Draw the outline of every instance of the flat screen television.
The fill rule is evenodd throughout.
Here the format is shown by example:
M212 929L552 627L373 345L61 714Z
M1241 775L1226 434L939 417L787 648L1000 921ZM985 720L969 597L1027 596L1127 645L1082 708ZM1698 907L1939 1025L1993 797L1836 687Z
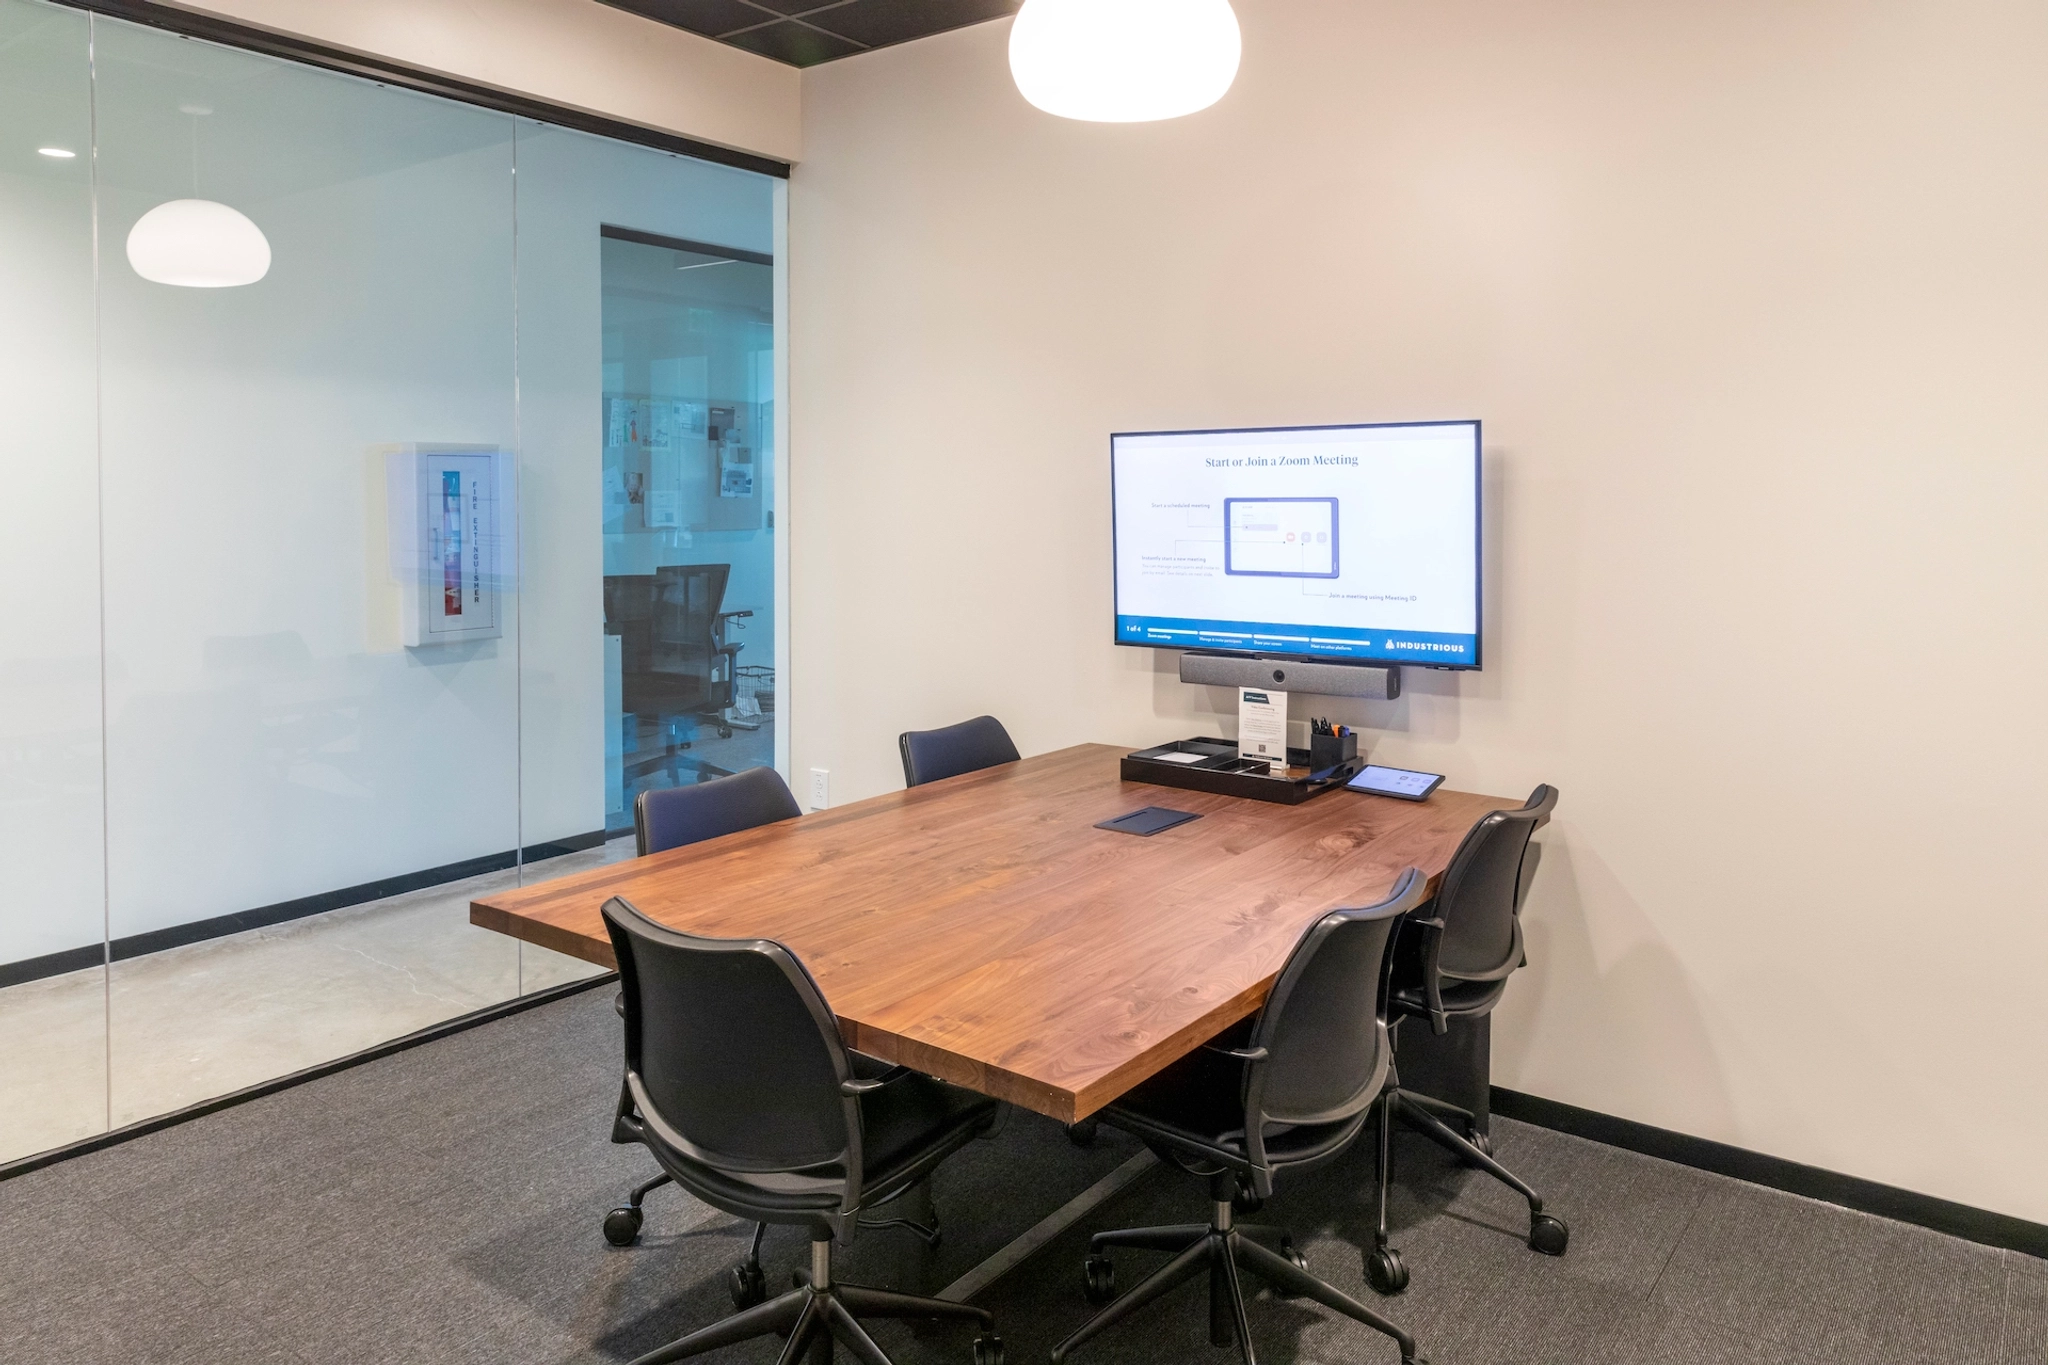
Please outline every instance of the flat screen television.
M1407 663L1462 670L1480 667L1479 421L1119 434L1112 437L1116 644L1365 664Z

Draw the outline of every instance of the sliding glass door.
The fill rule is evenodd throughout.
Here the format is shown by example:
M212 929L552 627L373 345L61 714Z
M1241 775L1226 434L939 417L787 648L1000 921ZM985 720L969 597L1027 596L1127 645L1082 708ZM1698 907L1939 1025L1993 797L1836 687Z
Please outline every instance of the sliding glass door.
M607 225L602 242L604 366L602 405L608 752L615 755L607 775L608 817L614 830L631 830L633 800L642 790L707 780L774 761L773 555L767 515L772 485L774 332L772 263L766 255Z

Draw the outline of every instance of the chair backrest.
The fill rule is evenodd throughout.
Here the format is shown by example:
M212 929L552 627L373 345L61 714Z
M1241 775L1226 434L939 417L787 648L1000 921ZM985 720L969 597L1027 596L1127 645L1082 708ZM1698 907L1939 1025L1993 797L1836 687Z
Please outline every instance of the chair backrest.
M1264 1125L1271 1123L1324 1123L1354 1117L1370 1105L1384 1084L1392 1053L1382 986L1387 950L1397 919L1424 901L1428 878L1417 868L1404 871L1387 898L1374 906L1330 911L1305 932L1289 956L1254 1027L1249 1046L1266 1054L1246 1067L1247 1135L1255 1161L1262 1161Z
M642 856L798 816L803 812L776 771L764 765L710 781L687 786L643 791L636 797L634 811L637 852Z
M1476 976L1493 973L1510 966L1509 958L1517 954L1516 920L1522 864L1533 832L1547 822L1558 798L1557 790L1546 784L1537 786L1522 809L1491 812L1477 821L1456 850L1440 885L1435 916L1444 923L1436 959L1439 970Z
M898 739L907 788L1017 760L1022 757L999 720L986 715L936 730L904 732Z
M715 940L668 930L615 896L602 909L621 974L628 1083L653 1135L681 1157L722 1172L763 1173L838 1167L855 1183L860 1169L859 1103L841 1089L854 1075L830 1010L814 981L793 954L772 940Z
M715 633L730 573L730 564L660 566L655 572L651 618L656 670L692 673L705 666L716 647Z

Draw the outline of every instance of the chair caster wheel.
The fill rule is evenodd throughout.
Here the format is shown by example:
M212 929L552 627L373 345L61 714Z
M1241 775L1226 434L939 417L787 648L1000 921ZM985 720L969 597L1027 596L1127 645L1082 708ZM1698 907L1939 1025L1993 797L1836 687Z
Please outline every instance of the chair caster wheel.
M1564 1221L1551 1215L1538 1213L1532 1216L1528 1241L1530 1249L1549 1256L1560 1257L1566 1253L1569 1235L1568 1228Z
M1066 1126L1066 1133L1070 1141L1077 1147L1090 1148L1095 1144L1099 1131L1099 1121L1091 1116Z
M1310 1270L1308 1258L1296 1248L1290 1237L1283 1237L1279 1249L1280 1256L1304 1272ZM1283 1299L1294 1299L1300 1297L1293 1290L1279 1289L1277 1294Z
M720 725L717 730L719 738L724 739L728 739L732 737L733 731L731 727L726 725Z
M992 1333L977 1338L973 1345L973 1365L1004 1365L1004 1348L1000 1337Z
M767 1296L764 1272L758 1263L742 1262L733 1266L728 1275L728 1291L735 1308L742 1310L755 1306L765 1301Z
M1087 1300L1090 1304L1098 1306L1106 1304L1116 1296L1115 1273L1113 1263L1107 1256L1089 1256L1084 1263L1084 1287Z
M1365 1272L1368 1283L1379 1295L1390 1296L1402 1293L1409 1284L1409 1273L1396 1250L1390 1247L1379 1247L1365 1255Z
M1265 1205L1265 1200L1246 1188L1240 1187L1234 1193L1231 1201L1234 1211L1241 1216L1253 1216L1262 1211Z
M1494 1155L1494 1149L1490 1134L1475 1129L1467 1133L1467 1140L1482 1153L1490 1157Z
M630 1246L638 1240L643 1220L642 1210L622 1205L608 1212L603 1221L603 1233L608 1243L618 1247Z

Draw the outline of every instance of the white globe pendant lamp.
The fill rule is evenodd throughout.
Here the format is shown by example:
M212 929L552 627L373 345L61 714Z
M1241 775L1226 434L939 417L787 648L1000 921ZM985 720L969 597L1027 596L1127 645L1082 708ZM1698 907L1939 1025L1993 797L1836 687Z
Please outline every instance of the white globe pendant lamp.
M198 178L198 119L213 112L206 105L184 104L179 111L193 117L192 150L195 197L168 201L146 212L131 229L126 240L126 256L138 276L155 283L192 288L223 288L253 284L266 276L273 258L266 236L246 215L223 203L196 197Z
M1034 107L1062 117L1095 122L1144 122L1180 117L1213 105L1231 87L1241 59L1241 33L1229 0L1026 0L1014 22L1009 41L1009 63L1019 91Z
M271 249L263 233L247 216L224 204L202 199L177 199L158 205L139 218L126 239L126 253L133 270L146 280L162 284L198 288L234 287L253 283L264 278L271 264Z

